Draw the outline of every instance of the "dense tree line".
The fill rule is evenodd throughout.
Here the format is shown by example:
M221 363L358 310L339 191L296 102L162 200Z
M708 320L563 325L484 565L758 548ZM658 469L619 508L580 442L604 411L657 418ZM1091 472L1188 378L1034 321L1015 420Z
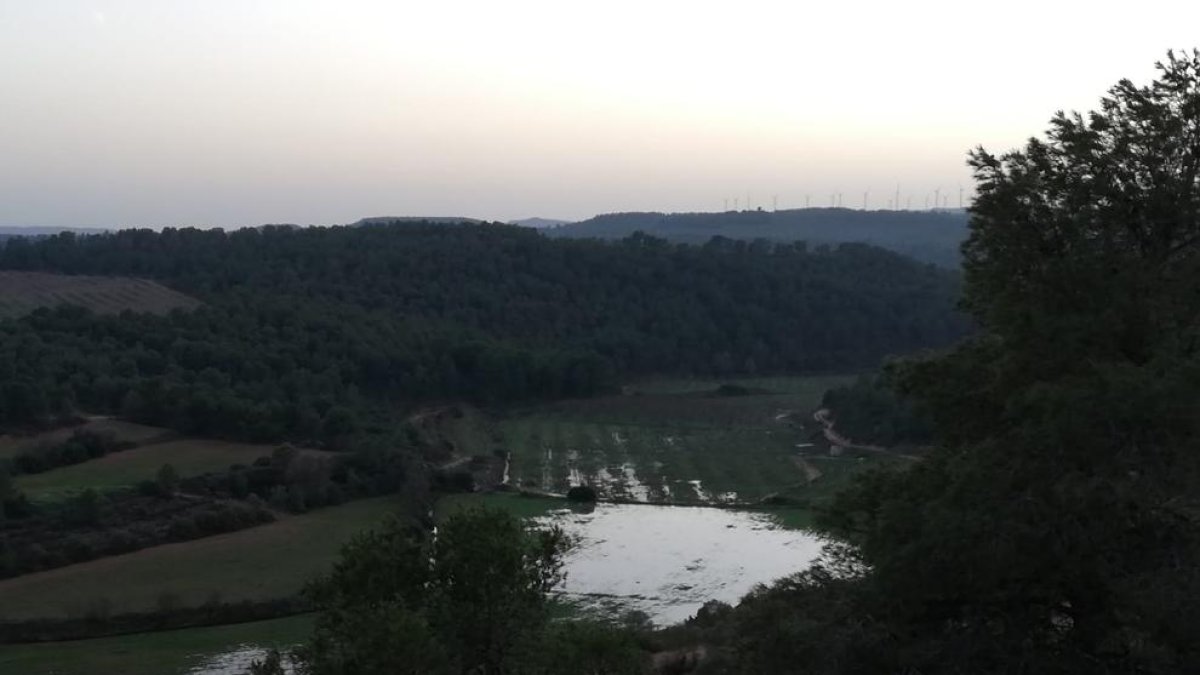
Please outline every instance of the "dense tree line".
M80 463L134 447L135 443L119 441L112 433L103 433L86 430L76 430L67 440L60 443L40 445L17 453L7 460L0 459L0 464L7 464L10 473L14 475L40 473L54 468Z
M97 316L76 307L40 310L23 320L0 323L0 378L0 426L21 427L77 409L113 414L198 435L265 441L290 438L336 447L361 427L361 409L443 399L494 400L588 395L611 385L611 374L602 360L592 354L549 349L533 351L451 330L440 330L385 313L321 302L292 308L282 303L258 312L245 307L216 305L164 317L145 314Z
M829 390L823 395L822 406L832 413L838 433L856 443L891 447L899 445L923 445L932 441L932 427L929 421L912 402L899 394L888 377L875 375L863 375L850 384Z
M403 403L464 398L486 402L587 395L612 387L618 374L674 373L729 374L868 368L885 355L947 343L964 334L966 323L953 307L957 276L866 245L845 245L836 249L715 239L703 246L674 245L642 234L617 242L554 240L515 226L400 224L378 226L304 229L272 227L234 231L136 230L96 236L65 234L33 241L12 239L0 255L0 268L151 277L203 299L204 309L162 317L133 315L97 317L70 308L42 312L0 325L0 425L16 426L72 406L110 412L199 434L265 439L285 436L330 440L350 426L363 401Z

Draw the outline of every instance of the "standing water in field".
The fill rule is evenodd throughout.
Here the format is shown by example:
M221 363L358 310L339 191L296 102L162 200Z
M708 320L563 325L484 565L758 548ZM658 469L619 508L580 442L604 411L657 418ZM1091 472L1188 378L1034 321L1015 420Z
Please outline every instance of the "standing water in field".
M264 660L268 654L268 649L251 645L239 645L224 652L210 655L198 655L199 663L191 667L186 671L187 675L245 675L254 661ZM284 672L290 674L296 672L290 660L285 658L284 667Z
M559 525L576 543L564 558L567 577L560 589L567 598L588 607L644 611L656 625L668 625L688 619L709 599L735 603L758 583L768 583L807 568L819 553L822 545L816 534L782 528L769 514L702 507L600 504L587 513L561 509L536 520L539 525Z

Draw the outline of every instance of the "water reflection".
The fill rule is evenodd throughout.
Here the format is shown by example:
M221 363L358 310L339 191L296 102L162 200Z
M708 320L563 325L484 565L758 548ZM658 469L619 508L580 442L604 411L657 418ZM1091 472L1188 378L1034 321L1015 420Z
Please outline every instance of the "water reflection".
M561 526L577 543L564 560L567 577L561 591L586 605L611 608L615 604L625 609L645 612L658 626L680 622L694 614L705 601L714 599L734 603L757 583L766 583L806 568L820 552L821 541L811 533L780 528L768 514L713 508L601 504L589 511L563 509L537 520Z

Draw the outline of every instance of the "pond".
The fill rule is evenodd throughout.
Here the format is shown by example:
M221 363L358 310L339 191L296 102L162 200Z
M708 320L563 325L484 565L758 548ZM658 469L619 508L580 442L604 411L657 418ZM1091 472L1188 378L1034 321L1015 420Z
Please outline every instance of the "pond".
M564 559L567 576L558 593L578 609L610 615L630 611L644 612L657 627L684 621L711 599L734 604L758 583L768 583L807 568L819 553L823 542L812 532L784 527L772 513L708 507L663 506L639 504L599 504L583 508L561 508L562 501L492 496L479 501L517 512L539 525L559 525L575 542ZM264 650L251 644L213 653L190 670L189 675L231 675L243 673L252 659L264 656Z
M565 557L566 579L560 590L569 601L587 608L643 611L659 627L687 620L709 599L734 604L757 584L768 583L807 568L821 551L822 540L811 532L784 528L768 513L715 508L618 504L599 504L589 511L562 509L536 519L536 523L559 525L576 543Z

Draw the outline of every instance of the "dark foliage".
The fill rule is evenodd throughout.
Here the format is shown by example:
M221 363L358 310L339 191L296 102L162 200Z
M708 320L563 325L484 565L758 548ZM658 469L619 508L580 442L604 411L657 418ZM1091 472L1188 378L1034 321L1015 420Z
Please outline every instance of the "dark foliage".
M965 254L967 304L981 322L983 334L940 357L899 365L896 384L930 414L939 446L909 470L869 473L839 498L823 523L854 548L843 550L849 570L823 578L810 574L757 594L738 610L729 645L760 672L1047 673L1200 673L1200 416L1200 294L1200 51L1160 63L1160 80L1142 88L1123 80L1091 115L1057 114L1047 137L998 158L980 149L971 158L980 188Z
M76 430L67 441L57 444L40 446L18 453L9 460L11 472L15 475L40 473L54 468L80 463L134 447L135 443L119 441L114 434L97 432L86 430Z
M612 387L616 373L749 373L871 368L884 355L950 343L966 329L953 307L957 276L863 244L810 250L806 246L714 240L703 247L679 246L641 234L615 243L557 240L507 225L399 225L350 228L128 231L92 237L65 234L36 241L11 240L0 255L0 268L152 277L205 300L206 308L164 317L143 316L97 317L72 309L49 310L0 326L0 425L18 425L74 406L121 415L198 434L259 439L292 438L337 444L360 425L363 401L422 402L451 399L499 402L589 395Z
M166 543L184 541L242 529L273 521L276 516L258 500L241 501L205 498L189 495L165 498L156 489L152 497L130 492L101 494L94 490L85 490L55 508L43 507L26 512L22 518L0 521L0 578L9 577L125 553Z
M897 392L889 383L886 377L874 376L862 376L852 384L829 390L823 397L822 406L832 412L838 433L856 443L892 447L900 445L924 445L932 441L932 426L924 414Z
M593 487L585 485L579 485L570 488L566 495L567 499L572 502L593 503L597 501L597 492Z
M561 555L565 542L560 530L530 531L514 517L500 510L478 509L455 514L439 527L436 539L420 528L393 521L380 531L361 535L346 546L334 572L311 586L309 594L321 612L312 638L299 654L313 675L410 673L414 674L564 672L522 667L523 660L535 656L544 640L549 642L547 593L561 578ZM587 657L618 661L622 658L602 649ZM563 664L573 669L594 666L594 662ZM615 639L600 644L622 645Z

